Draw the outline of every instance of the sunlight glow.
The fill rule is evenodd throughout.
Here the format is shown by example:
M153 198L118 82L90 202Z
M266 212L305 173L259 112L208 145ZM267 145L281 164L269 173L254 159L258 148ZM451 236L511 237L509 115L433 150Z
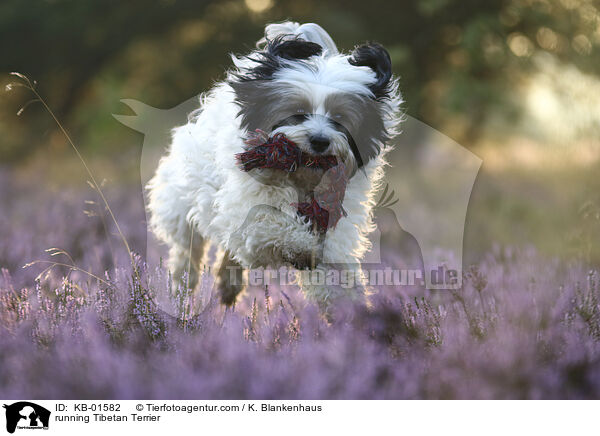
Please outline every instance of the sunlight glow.
M267 10L273 6L273 0L245 0L245 3L248 9L252 11L252 12L259 13L263 12Z

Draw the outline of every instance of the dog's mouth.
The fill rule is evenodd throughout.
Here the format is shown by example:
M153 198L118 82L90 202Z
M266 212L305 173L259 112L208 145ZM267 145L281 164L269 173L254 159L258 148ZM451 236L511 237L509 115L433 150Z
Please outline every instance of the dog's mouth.
M293 172L303 168L326 171L336 166L341 163L336 156L332 155L318 154L309 153L301 149L296 142L290 140L287 136L282 133L278 133L272 136L261 130L256 130L244 141L247 147L245 152L236 154L237 162L244 171L250 171L256 168L284 170L282 171Z
M305 153L317 156L326 155L337 155L338 159L343 161L349 167L354 167L357 169L364 167L364 162L356 142L349 129L345 125L334 119L324 115L303 113L289 116L281 120L272 126L271 131L271 135L275 132L285 133L289 139L295 141L297 144ZM330 147L322 152L316 151L316 148L311 146L311 137L314 133L309 130L302 127L308 120L320 122L323 125L327 126L332 145L337 142L338 147ZM332 153L333 148L336 152Z

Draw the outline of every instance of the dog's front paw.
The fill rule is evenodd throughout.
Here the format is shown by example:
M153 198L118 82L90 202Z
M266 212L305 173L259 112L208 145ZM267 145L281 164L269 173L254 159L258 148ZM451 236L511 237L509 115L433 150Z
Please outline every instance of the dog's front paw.
M282 250L282 257L285 262L291 264L293 268L300 270L309 269L313 269L321 262L322 256L322 250L320 247L316 247L311 251L296 251L288 249Z
M308 269L312 267L315 263L312 261L313 257L311 253L288 253L290 254L283 253L283 260L288 263L294 268L300 270Z

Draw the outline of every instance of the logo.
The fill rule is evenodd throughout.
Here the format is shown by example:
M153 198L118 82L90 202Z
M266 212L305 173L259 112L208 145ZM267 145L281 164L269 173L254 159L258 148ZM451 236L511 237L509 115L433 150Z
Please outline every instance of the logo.
M45 408L30 402L17 402L11 405L2 405L6 410L6 428L9 433L14 433L16 429L48 429L51 412Z

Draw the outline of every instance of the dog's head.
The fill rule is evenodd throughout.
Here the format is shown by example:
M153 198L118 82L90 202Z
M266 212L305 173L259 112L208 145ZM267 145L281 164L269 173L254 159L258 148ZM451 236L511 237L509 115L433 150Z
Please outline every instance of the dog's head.
M312 154L335 155L354 173L379 154L394 131L398 121L397 114L400 101L397 82L392 76L390 55L382 46L374 42L356 47L351 54L342 54L325 51L321 45L298 38L284 35L266 41L265 47L244 57L233 57L236 69L230 72L227 81L234 90L242 128L249 132L260 129L270 134L283 133L304 151Z

